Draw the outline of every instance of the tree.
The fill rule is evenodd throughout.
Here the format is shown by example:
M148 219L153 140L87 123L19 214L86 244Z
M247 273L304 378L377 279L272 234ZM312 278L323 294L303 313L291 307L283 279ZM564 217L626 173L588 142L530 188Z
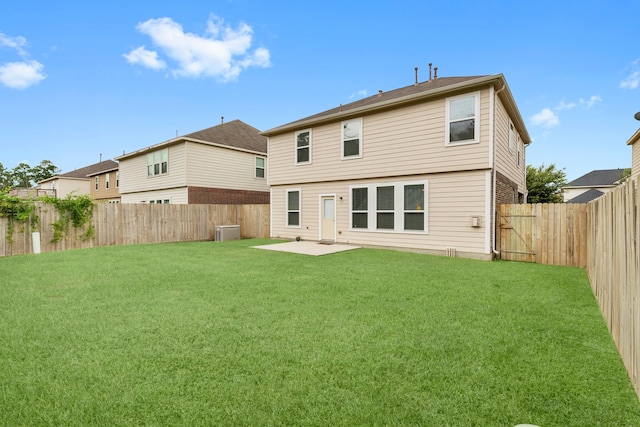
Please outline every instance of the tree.
M0 192L16 187L23 187L28 188L45 179L51 178L60 172L60 169L54 165L50 160L42 160L39 165L32 167L26 163L21 163L12 170L6 169L0 162Z
M563 186L567 184L565 169L557 169L554 164L547 166L543 164L537 168L527 164L526 173L526 181L528 192L528 203L559 203L563 202L561 191Z

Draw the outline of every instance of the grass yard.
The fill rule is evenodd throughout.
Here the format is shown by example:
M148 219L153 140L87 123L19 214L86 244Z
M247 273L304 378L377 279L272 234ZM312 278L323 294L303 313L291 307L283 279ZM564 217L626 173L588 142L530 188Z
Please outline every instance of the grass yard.
M250 249L269 240L235 241L110 247L0 259L0 425L111 426L159 425L176 426L225 425L243 426L312 425L316 426L387 425L460 426L512 426L525 422L542 426L640 426L640 405L606 328L582 269L502 262L486 262L380 250L362 249L319 257Z

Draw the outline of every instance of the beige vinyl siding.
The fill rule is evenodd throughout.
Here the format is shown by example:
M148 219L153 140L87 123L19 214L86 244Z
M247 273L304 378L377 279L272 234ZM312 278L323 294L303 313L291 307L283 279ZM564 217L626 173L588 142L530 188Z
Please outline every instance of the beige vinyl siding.
M152 200L170 200L171 204L188 204L188 190L185 186L181 188L164 189L162 190L141 192L125 194L121 195L121 203L148 203Z
M64 198L71 194L76 195L89 195L90 193L91 186L94 182L93 180L78 178L70 178L62 177L55 180L56 197L60 198Z
M93 199L98 200L118 198L120 197L119 189L116 185L117 179L116 181L117 171L111 171L103 174L95 175L90 177L91 182L90 189L90 194ZM97 175L99 182L99 188L96 192L95 187L95 179ZM106 180L107 174L109 177L109 189L106 188Z
M147 154L158 150L150 150L137 156L120 160L119 164L120 176L120 192L123 197L123 203L125 194L134 192L149 191L165 188L170 188L183 187L187 185L186 176L186 151L184 143L168 146L168 173L154 176L147 176Z
M488 258L485 228L491 226L485 217L486 207L486 171L429 174L409 177L359 180L306 184L296 184L289 186L273 186L271 193L271 234L273 238L293 239L298 236L305 240L320 240L320 196L336 194L336 233L338 242L379 247L393 247L435 253L444 253L447 248L454 248L459 252L473 257ZM427 180L427 201L428 229L426 234L414 233L359 230L350 230L350 186L359 185L413 182ZM297 228L286 226L286 189L301 189L301 227ZM482 216L481 227L475 228L471 226L471 216Z
M188 186L249 190L254 191L269 191L266 178L255 178L255 157L266 157L266 155L261 156L256 154L189 142L186 149L189 167L187 171L187 182Z
M341 160L341 120L312 128L312 163L301 165L295 165L295 131L271 136L269 142L270 183L275 186L289 184L406 175L413 175L461 170L489 169L489 89L480 91L480 143L445 147L445 112L446 98L439 99L365 116L362 125L362 158Z
M516 137L516 145L513 151L510 151L509 133L510 123L510 119L506 110L499 97L496 97L495 104L496 111L494 132L495 136L495 169L518 184L518 190L521 194L526 192L526 173L525 164L526 160L525 151L517 129L513 126ZM518 145L520 145L521 156L520 165L518 165Z
M632 145L632 176L637 177L640 173L640 142L637 142Z

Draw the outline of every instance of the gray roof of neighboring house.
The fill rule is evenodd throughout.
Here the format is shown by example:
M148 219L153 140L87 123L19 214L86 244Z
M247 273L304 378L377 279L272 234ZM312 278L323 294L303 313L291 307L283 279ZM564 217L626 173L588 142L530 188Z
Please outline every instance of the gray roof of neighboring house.
M237 119L202 130L185 135L181 138L195 139L247 150L267 153L267 138L261 135L259 130Z
M500 93L506 108L512 113L512 118L518 129L525 144L529 144L531 141L527 131L503 74L494 75L451 77L440 77L386 92L380 91L372 96L346 104L273 128L262 133L266 135L272 135L298 128L315 125L319 123L337 120L342 117L383 109L394 108L402 104L410 103L433 97L447 95L456 91L467 90L471 88L492 84L496 84L496 93Z
M604 193L598 190L594 189L591 189L583 193L576 197L567 201L566 203L587 203L603 195Z
M118 169L118 163L112 160L107 160L98 163L81 168L65 173L53 176L53 177L40 181L39 183L46 182L60 178L87 179L89 175L94 175L109 170Z
M568 183L565 187L599 187L616 185L620 179L625 169L608 169L604 170L594 170Z
M260 153L266 155L267 151L267 138L261 134L259 130L237 119L227 122L218 125L178 137L141 149L116 157L117 161L142 154L150 150L180 143L184 141L191 141L214 145L224 146L236 149Z

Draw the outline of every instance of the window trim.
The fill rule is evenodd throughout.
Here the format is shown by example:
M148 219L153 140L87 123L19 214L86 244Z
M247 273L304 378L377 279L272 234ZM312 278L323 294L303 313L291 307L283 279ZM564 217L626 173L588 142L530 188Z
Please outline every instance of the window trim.
M302 228L302 192L300 188L290 188L285 190L285 223L286 227L291 228ZM298 192L298 201L299 205L297 210L289 210L289 194L294 192ZM298 224L296 225L289 224L289 212L298 212Z
M105 174L105 188L106 190L110 189L110 172L109 172Z
M508 137L509 150L512 155L515 151L516 149L517 139L517 134L513 122L510 120L509 122Z
M262 156L256 156L254 161L255 165L254 177L261 180L266 179L266 158ZM263 164L262 167L258 166L258 161L259 159L263 160ZM262 170L262 172L263 176L258 176L258 170Z
M169 173L168 166L168 160L169 148L163 148L147 154L147 178L149 178L161 175L165 175ZM156 155L158 155L159 159L156 159Z
M95 191L99 191L99 177L97 174L95 177L95 183L94 187Z
M422 180L401 181L383 182L376 182L365 184L355 184L349 186L349 230L356 232L389 233L400 234L423 235L429 234L429 203L428 198L429 194L428 179ZM425 194L424 199L424 204L421 211L424 212L424 230L405 230L404 215L407 212L416 212L416 210L404 210L404 194L405 186L410 186L413 185L423 185ZM377 188L394 186L394 229L379 229L377 223ZM367 228L354 228L353 223L353 213L365 213L361 210L353 210L352 198L354 189L361 189L367 187L367 199L368 203L367 216Z
M363 156L363 118L361 117L345 120L341 122L340 132L341 138L340 137L341 143L340 151L341 153L341 160L348 160L362 158ZM359 125L358 151L358 155L350 155L346 156L344 151L345 147L345 142L354 140L353 139L345 140L344 131L346 123L357 122Z
M448 147L473 144L476 144L480 142L480 120L479 116L480 110L480 91L468 93L460 95L446 98L445 103L445 146ZM452 122L467 120L471 118L458 119L452 121L450 118L450 112L451 102L457 100L470 97L474 97L474 114L473 118L474 122L474 137L473 139L450 142L450 126Z
M308 128L294 132L294 165L304 165L312 163L312 129ZM309 141L307 146L298 147L298 136L304 133L309 133ZM308 150L308 160L304 161L299 161L298 155L300 150L305 148L309 149Z

